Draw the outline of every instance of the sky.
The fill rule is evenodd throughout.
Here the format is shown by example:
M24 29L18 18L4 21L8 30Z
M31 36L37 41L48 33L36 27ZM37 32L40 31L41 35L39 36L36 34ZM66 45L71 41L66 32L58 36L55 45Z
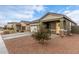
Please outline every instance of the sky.
M40 18L48 12L55 13L63 14L69 17L78 24L79 24L79 5L0 5L0 26L3 26L7 24L7 22L20 22L22 20L27 21L31 21L36 20Z

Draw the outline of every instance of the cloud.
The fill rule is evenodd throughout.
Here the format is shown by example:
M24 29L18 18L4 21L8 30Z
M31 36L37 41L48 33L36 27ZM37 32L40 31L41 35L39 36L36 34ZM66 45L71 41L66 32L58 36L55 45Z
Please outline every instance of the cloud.
M28 19L33 17L33 15L31 14L15 14L15 17L18 17L19 19L22 18L20 19L24 18Z
M53 10L48 11L54 13L56 11Z
M37 11L38 12L45 11L45 7L41 5L35 5L37 6L33 6L33 9Z
M10 22L15 21L9 17L11 16L12 17L11 13L10 15L9 15L3 12L1 13L0 14L0 27L2 27L8 23L6 22Z
M72 11L67 10L63 12L65 13L63 14L68 14Z
M57 13L63 13L63 10L65 14L69 13L71 9L73 9L74 6L69 5L64 7L63 8L58 10ZM76 6L75 5L75 7L76 7Z
M38 14L44 12L45 11L45 7L41 5L22 5L18 6L14 5L16 6L0 6L0 26L1 26L7 23L8 22L16 21L27 20L25 21L30 20L32 20L37 18L39 17L35 17L35 13L38 12Z
M79 10L75 10L71 11L67 10L68 11L64 11L64 14L68 16L74 21L78 24L79 24Z
M3 28L4 24L6 24L6 20L3 20L6 18L4 16L0 15L0 26L2 26Z
M32 20L37 18L39 17L35 17L35 13L37 12L40 13L45 12L45 7L41 5L31 5L29 6L24 6L25 11L22 11L22 10L19 12L14 14L15 16L15 17L23 19L22 18L28 19L27 20L29 19Z

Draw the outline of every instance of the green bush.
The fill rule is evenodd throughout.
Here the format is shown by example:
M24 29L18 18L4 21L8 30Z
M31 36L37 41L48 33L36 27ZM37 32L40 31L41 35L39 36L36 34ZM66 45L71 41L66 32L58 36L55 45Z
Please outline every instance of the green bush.
M43 44L45 43L45 40L49 40L50 39L50 35L51 33L47 28L46 30L43 26L39 26L39 30L37 32L33 33L32 37L40 43Z

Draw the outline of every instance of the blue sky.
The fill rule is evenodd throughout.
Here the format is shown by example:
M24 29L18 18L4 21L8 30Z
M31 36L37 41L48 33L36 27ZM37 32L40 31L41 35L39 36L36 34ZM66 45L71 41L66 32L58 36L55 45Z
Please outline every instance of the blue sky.
M4 25L8 23L6 22L20 22L22 20L26 21L30 21L38 19L48 12L56 13L63 14L67 15L69 17L74 21L78 23L79 23L79 6L77 5L0 5L0 26L4 26Z

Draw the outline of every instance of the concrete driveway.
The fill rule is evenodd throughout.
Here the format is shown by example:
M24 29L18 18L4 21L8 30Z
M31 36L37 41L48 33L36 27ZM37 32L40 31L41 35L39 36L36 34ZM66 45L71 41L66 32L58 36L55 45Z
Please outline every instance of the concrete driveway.
M14 33L10 34L2 35L3 40L9 39L20 38L18 37L29 36L33 34L29 32L28 32L23 32L19 33Z
M0 36L0 54L8 54L8 51L5 45L3 40L2 39L1 34Z

